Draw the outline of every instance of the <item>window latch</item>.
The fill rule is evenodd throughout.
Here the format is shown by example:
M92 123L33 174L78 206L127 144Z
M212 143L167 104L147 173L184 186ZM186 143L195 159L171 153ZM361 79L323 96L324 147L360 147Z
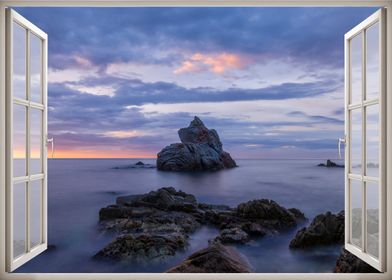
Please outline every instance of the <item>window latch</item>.
M342 159L341 148L341 146L342 142L345 146L346 142L346 138L339 138L338 141L338 149L339 159Z
M47 138L46 143L47 147L50 142L51 145L51 158L53 158L54 154L54 138Z

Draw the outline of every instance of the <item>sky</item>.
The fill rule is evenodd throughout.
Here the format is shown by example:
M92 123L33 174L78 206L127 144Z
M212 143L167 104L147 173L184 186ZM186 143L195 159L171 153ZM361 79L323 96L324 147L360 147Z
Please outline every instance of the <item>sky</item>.
M177 130L188 125L195 115L199 116L207 127L217 129L225 149L235 158L337 158L337 139L344 135L344 34L374 12L377 8L17 8L16 10L47 33L49 40L49 59L48 92L49 108L48 129L56 144L55 158L153 158L165 146L179 141Z

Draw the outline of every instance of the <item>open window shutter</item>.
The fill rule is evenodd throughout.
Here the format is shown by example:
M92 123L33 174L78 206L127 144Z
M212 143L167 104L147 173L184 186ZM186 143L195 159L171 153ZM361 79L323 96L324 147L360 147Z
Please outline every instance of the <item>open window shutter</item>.
M386 205L386 173L385 166L386 144L386 64L385 11L380 9L345 35L345 116L346 146L345 161L346 165L345 172L345 248L350 252L377 269L381 271L385 270Z
M46 146L47 124L47 35L12 9L7 9L7 59L6 66L7 82L6 86L7 132L6 194L7 210L6 216L7 270L11 272L47 249L47 157Z

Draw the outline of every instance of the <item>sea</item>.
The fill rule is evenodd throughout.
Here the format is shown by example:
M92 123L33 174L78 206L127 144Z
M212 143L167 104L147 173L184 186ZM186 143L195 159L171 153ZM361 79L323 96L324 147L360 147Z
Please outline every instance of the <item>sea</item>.
M115 203L116 197L131 194L142 194L163 187L171 186L196 196L198 202L235 206L240 203L255 199L270 198L286 208L299 208L310 221L279 235L263 237L252 241L248 244L235 246L249 261L256 273L315 273L332 272L341 249L340 245L316 247L309 250L291 250L288 245L298 229L306 225L317 215L328 211L338 212L344 209L344 168L329 168L316 166L325 160L306 159L284 160L236 160L239 167L215 172L166 172L148 168L132 169L123 168L115 169L115 167L123 167L142 161L147 164L155 164L155 159L49 159L48 166L48 237L49 249L19 268L16 272L41 273L161 273L179 263L194 252L207 246L209 241L219 233L216 228L204 226L189 236L189 247L162 261L153 261L146 263L118 262L97 260L92 257L115 237L112 233L103 233L99 227L99 209Z

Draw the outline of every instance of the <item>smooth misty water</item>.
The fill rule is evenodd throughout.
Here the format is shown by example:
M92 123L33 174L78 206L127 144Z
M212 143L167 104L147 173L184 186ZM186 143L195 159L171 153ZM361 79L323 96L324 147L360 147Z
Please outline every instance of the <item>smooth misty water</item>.
M144 265L95 261L91 257L111 240L113 236L101 233L98 229L98 213L100 208L115 202L116 197L120 195L145 193L163 186L171 186L195 195L199 202L233 205L253 199L262 198L272 199L287 208L294 207L301 209L310 220L316 215L328 211L336 212L344 209L344 169L316 167L320 160L238 160L239 168L210 173L184 173L160 172L154 169L112 169L113 167L128 165L139 161L134 159L58 159L49 161L48 169L49 207L48 228L49 244L55 246L21 267L17 272L162 272L178 263L193 252L206 246L209 239L215 237L219 231L205 226L190 236L190 247L163 262L155 262ZM340 250L340 246L328 246L306 251L290 251L288 246L297 229L276 236L261 238L246 245L235 246L249 259L256 272L331 272ZM154 163L154 160L142 160L146 163Z

